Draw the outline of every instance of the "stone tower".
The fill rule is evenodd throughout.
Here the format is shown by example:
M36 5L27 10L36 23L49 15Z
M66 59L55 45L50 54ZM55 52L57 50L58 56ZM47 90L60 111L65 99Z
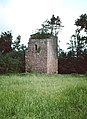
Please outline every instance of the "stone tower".
M28 48L25 54L25 71L41 72L48 73L58 73L58 63L57 48L57 38L53 36L49 35L44 35L44 38L41 34L39 37L35 36L33 38L33 36L29 39Z

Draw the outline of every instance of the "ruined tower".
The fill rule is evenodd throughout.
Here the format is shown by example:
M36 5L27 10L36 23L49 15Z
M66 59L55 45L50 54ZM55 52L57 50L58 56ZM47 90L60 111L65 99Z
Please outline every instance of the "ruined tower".
M57 48L57 38L53 36L49 35L45 34L47 35L42 36L44 35L39 35L39 37L36 35L31 36L30 40L29 38L28 48L25 54L25 71L41 72L48 73L58 73L58 63Z

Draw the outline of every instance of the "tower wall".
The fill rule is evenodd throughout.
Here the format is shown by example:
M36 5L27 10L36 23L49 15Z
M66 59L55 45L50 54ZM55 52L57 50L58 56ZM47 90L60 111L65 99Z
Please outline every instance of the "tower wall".
M25 54L25 71L41 72L48 73L58 73L58 62L57 51L56 47L57 49L57 39L54 37L49 37L51 38L43 39L30 39L28 45L28 49Z
M53 37L49 39L48 38L47 47L47 73L58 73L58 62L57 49L57 38Z
M47 72L47 40L45 39L30 39L28 46L28 50L26 51L25 60L25 65L26 63L25 70L27 71L42 72Z

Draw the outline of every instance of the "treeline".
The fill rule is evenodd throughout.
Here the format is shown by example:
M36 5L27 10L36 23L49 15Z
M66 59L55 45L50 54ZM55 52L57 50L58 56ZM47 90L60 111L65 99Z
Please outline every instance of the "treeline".
M58 65L59 69L59 73L62 74L69 74L74 73L83 74L87 74L87 53L85 56L75 57L74 58L69 56L69 58L67 54L66 57L59 57L58 61L59 61Z
M87 73L87 14L82 14L75 22L76 27L75 34L72 35L70 40L68 44L67 42L68 48L67 47L68 52L67 53L62 51L63 50L58 50L60 51L59 54L59 73Z
M12 32L10 31L6 31L8 32L2 32L0 36L0 73L16 72L24 72L25 68L25 63L24 65L25 61L25 53L26 47L25 45L20 43L21 41L21 37L19 34L14 42L13 39Z

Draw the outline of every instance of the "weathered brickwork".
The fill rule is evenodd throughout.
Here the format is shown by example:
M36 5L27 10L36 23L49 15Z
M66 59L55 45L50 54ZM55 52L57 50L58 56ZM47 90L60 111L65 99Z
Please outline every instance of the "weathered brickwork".
M57 39L52 38L48 40L47 45L47 72L50 73L58 73L58 62L57 49L57 40L56 42Z
M29 39L28 48L27 52L26 50L25 59L25 70L28 71L38 72L51 73L58 73L58 61L56 49L57 45L56 39L53 38L55 37L49 37L51 38L43 39L31 39L33 38Z

